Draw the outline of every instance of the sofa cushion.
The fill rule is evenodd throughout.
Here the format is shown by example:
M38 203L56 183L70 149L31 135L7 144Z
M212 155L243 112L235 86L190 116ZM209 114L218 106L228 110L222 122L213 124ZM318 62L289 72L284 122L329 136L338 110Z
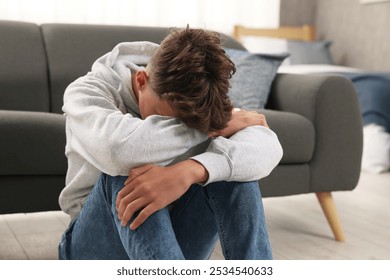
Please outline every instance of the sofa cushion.
M2 175L0 178L0 203L0 214L36 212L56 210L60 210L58 202L59 195L65 185L65 175L44 175L40 176L32 175L27 175L19 176L21 175L8 176Z
M51 113L36 112L6 111L0 110L0 129L1 133L0 142L0 175L65 175L67 167L65 153L65 116Z
M246 51L226 48L226 52L236 66L236 71L231 80L231 87L229 91L229 96L234 106L243 109L263 109L268 99L272 82L276 76L277 70L281 63L289 54L271 55L252 53Z
M315 130L311 121L300 115L293 113L277 111L265 109L266 110L258 110L266 116L267 122L272 130L277 134L284 153L280 164L296 164L307 163L312 159L315 143Z
M0 97L0 109L7 110L49 111L49 94L47 68L46 60L42 38L40 30L36 24L8 21L0 21Z
M271 173L270 175L260 180L259 184L261 191L263 197L270 197L291 195L302 194L311 192L310 187L310 164L279 164Z
M79 77L85 75L91 68L94 61L106 53L110 51L120 42L141 41L151 41L159 44L169 33L169 28L147 27L121 26L99 25L61 24L43 24L41 27L45 42L50 72L50 83L52 95L52 111L58 113L62 112L63 96L64 91L69 84ZM244 48L240 44L225 36L225 46L237 48Z

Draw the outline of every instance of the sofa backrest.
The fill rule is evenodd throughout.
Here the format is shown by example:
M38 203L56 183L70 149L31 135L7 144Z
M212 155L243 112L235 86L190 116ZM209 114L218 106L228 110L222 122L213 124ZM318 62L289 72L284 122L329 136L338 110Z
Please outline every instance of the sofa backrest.
M44 24L41 26L46 48L50 75L50 84L52 112L60 113L63 102L63 93L67 86L73 81L79 77L84 75L90 70L93 63L96 59L113 49L118 43L126 41L145 40L161 41L166 35L168 31L167 29L140 27L116 26L94 25L70 24Z
M36 24L8 21L0 21L0 110L11 110L38 111L49 112L50 106L47 67L43 42L40 29Z
M44 24L41 26L47 54L50 77L51 107L53 112L60 113L63 102L63 93L67 86L73 81L79 77L84 75L90 70L93 63L96 59L113 49L119 42L142 41L151 41L159 44L169 33L169 28L151 27L119 26L72 24ZM227 38L225 44L231 47L244 48L231 38Z
M151 41L159 44L169 33L169 29L160 27L147 27L75 24L44 24L40 26L30 23L26 23L6 21L0 21L0 110L17 110L62 113L63 95L66 88L71 82L87 73L96 59L110 51L120 42L141 41ZM223 35L226 47L232 48L243 49L243 46L230 37Z

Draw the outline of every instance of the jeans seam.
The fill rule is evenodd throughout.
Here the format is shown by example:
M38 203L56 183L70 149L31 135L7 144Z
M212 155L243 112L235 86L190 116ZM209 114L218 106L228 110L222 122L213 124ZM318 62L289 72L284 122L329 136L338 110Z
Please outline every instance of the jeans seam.
M186 208L195 194L195 192L193 192L190 197L186 200L185 205L181 208L180 212L176 215L176 217L171 218L171 221L172 225L175 224L176 220L178 220L181 214L182 213L183 213Z
M109 199L108 198L106 186L108 186L108 182L109 176L108 177L105 173L104 175L105 179L104 181L104 185L102 187L104 193L105 201L106 206L105 209L112 218L111 221L113 224L113 226L118 233L118 236L120 236L120 234L115 221L115 217L113 212L112 211L112 201L111 202L111 205L108 204ZM145 248L144 248L147 252L151 259L155 260L159 259L156 256L155 252L148 246ZM114 189L113 191L112 189L111 194L113 197L114 193ZM123 246L126 252L126 250L124 244L122 243ZM128 254L128 256L130 260L130 256ZM112 196L110 199L112 200ZM122 240L121 236L120 239ZM120 191L119 189L118 192Z
M116 229L116 225L114 219L115 219L114 214L113 215L111 208L112 210L112 205L109 205L108 201L109 201L107 193L106 187L108 184L108 176L106 175L104 175L105 180L104 181L104 185L102 187L102 191L104 192L105 202L105 208L106 210L113 219L113 221ZM112 200L112 197L111 198Z
M105 173L104 176L104 185L102 186L102 190L104 193L105 200L104 198L105 204L105 210L111 218L111 222L113 227L118 234L120 240L125 251L126 251L124 244L123 244L121 236L116 224L115 219L114 213L112 211L112 203L114 203L111 200L111 204L110 206L108 200L109 202L107 191L108 182L109 176L108 177ZM114 190L111 190L111 196L115 195L114 194ZM126 252L129 258L130 260L130 257L128 253ZM112 196L111 199L112 200Z
M212 193L208 192L208 195L213 204L217 215L216 216L217 224L219 225L219 229L221 234L220 242L224 252L225 252L226 256L225 257L228 261L231 257L229 249L226 247L226 243L228 243L226 239L226 234L223 228L223 224L221 220L220 221L221 211L217 201L213 196Z

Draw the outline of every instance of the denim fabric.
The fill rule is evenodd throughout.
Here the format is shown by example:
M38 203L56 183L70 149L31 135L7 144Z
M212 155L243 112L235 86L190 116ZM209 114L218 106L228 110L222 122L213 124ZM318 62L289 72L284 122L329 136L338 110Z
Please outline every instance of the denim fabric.
M261 196L257 182L242 183L232 182L221 182L209 184L205 187L198 185L192 185L186 193L174 203L174 207L166 207L153 214L137 229L133 231L128 226L123 227L117 216L115 205L117 194L122 187L127 177L113 177L103 174L98 181L86 201L80 214L70 225L63 235L59 245L59 259L192 259L206 259L210 256L219 237L225 259L271 259L272 255L265 221Z
M342 73L340 74L348 78L352 81L358 97L363 117L363 121L365 125L373 123L383 127L390 133L390 73L382 72L365 72L361 73Z

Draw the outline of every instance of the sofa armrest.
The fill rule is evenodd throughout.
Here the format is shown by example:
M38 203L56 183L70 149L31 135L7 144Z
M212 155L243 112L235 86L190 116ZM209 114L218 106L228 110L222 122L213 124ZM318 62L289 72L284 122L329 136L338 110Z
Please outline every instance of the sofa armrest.
M269 109L296 113L305 117L313 123L315 130L315 146L312 159L309 164L311 169L311 192L317 192L339 190L352 190L357 184L360 174L363 139L362 130L362 119L356 93L352 84L349 80L341 76L331 75L312 75L278 74L273 84L268 105Z
M65 154L65 117L59 114L35 112L15 111L8 111L0 110L0 175L63 175L66 173L67 165Z

